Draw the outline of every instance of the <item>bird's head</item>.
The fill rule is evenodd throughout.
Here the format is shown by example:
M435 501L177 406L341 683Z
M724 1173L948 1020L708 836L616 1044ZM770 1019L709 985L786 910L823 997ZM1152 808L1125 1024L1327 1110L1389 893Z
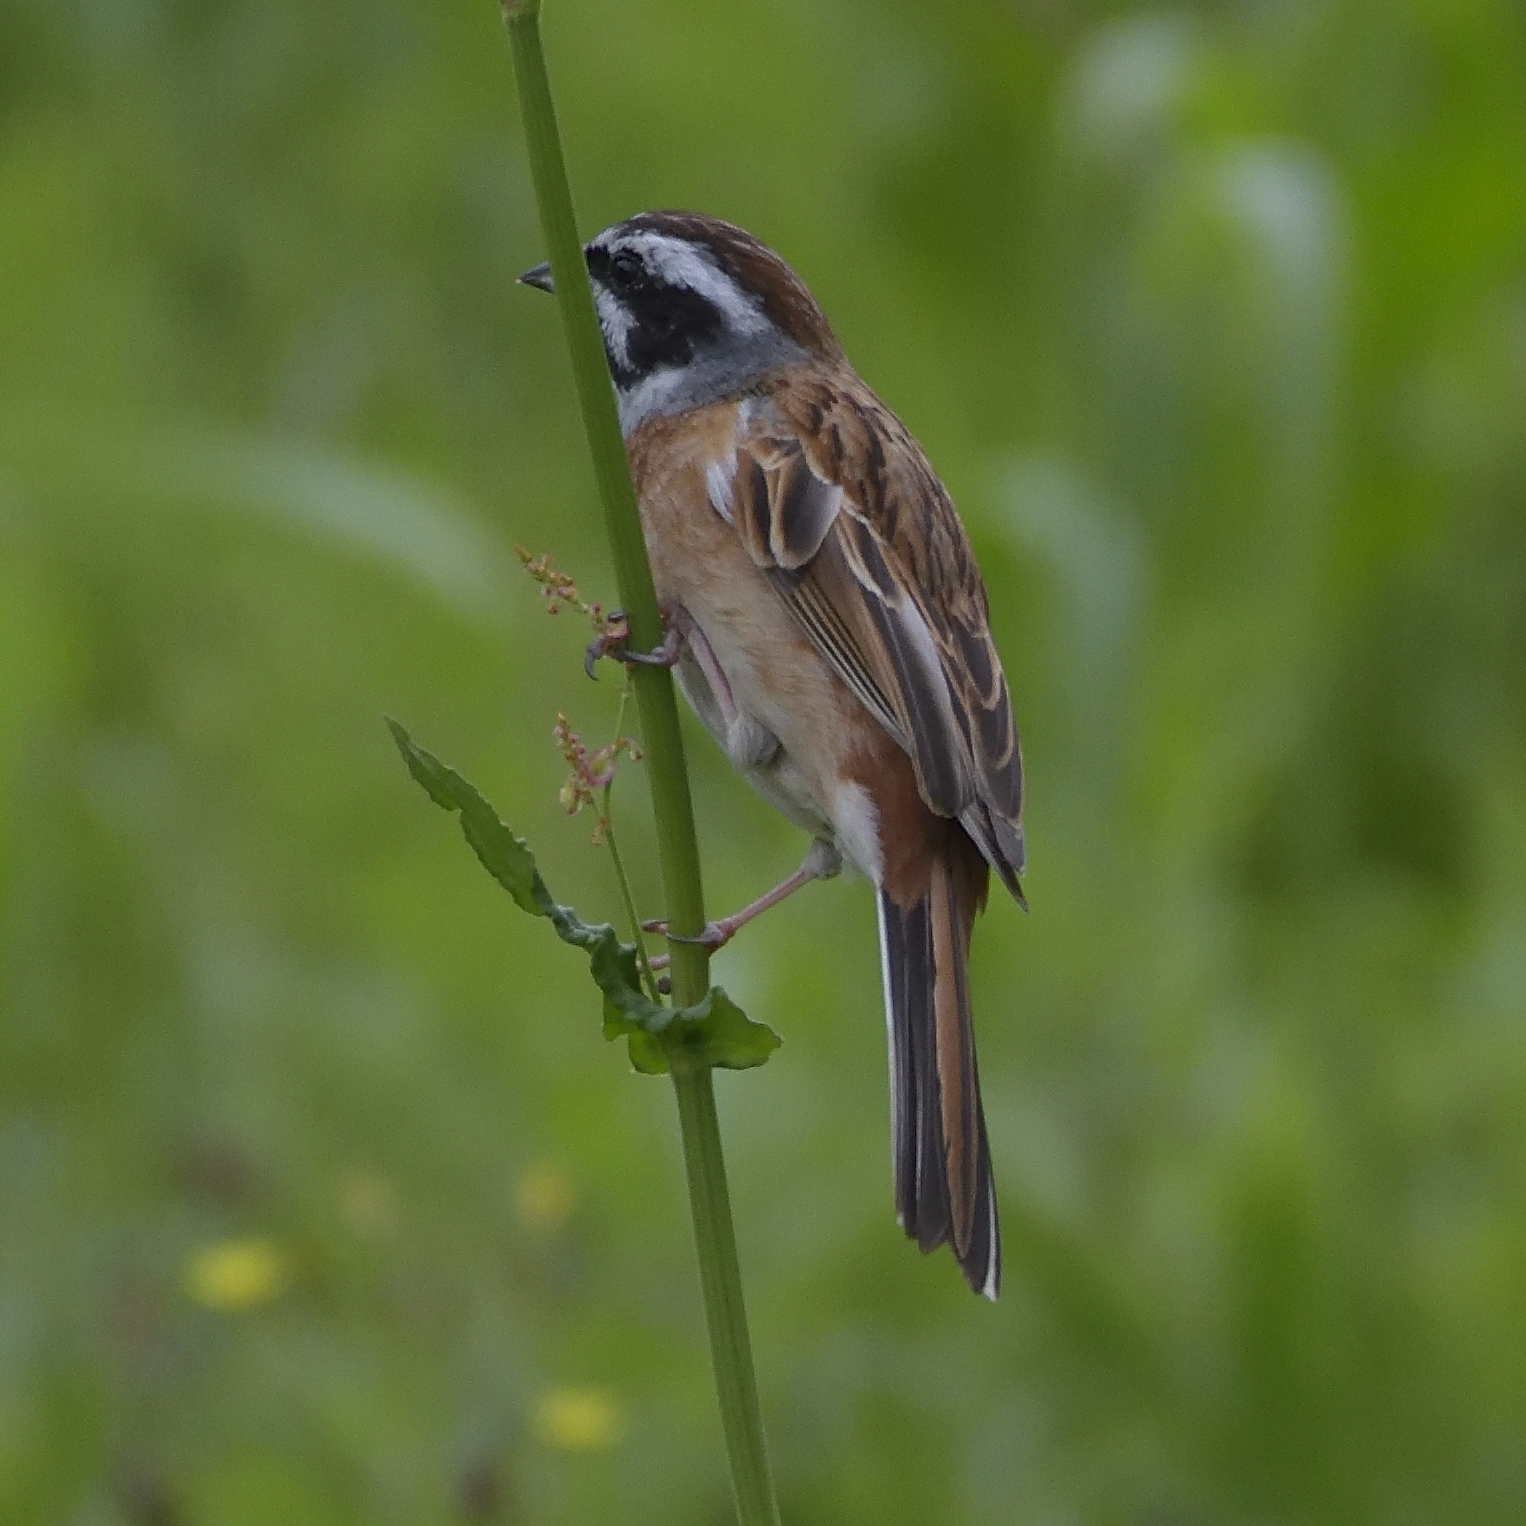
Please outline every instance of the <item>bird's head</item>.
M744 392L765 376L809 361L837 361L842 354L828 323L803 282L782 259L745 231L721 220L693 213L667 211L643 213L604 230L584 247L596 310L627 436L648 417L674 414ZM551 291L549 267L542 265L519 279Z

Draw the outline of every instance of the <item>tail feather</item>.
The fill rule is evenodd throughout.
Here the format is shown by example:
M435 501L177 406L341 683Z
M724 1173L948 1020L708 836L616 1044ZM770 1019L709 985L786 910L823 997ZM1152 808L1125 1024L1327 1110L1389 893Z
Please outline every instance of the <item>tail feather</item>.
M897 1218L924 1252L949 1243L971 1288L995 1298L1000 1280L999 1230L988 1142L980 1097L968 984L969 939L976 898L948 860L935 863L925 893L908 901L882 888L878 902L891 1072L892 1130Z

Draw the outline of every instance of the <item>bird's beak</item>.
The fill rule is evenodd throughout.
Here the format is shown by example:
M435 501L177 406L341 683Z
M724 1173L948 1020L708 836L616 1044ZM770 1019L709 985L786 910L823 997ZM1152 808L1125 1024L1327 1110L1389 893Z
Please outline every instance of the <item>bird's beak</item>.
M554 292L550 263L543 263L517 277L519 283L538 288L547 292Z

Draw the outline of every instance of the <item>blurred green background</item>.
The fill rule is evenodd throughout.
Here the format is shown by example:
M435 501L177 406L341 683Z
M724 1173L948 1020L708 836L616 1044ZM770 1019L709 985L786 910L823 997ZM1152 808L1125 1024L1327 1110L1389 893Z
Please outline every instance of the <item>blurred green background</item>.
M1181 1526L1526 1520L1526 15L1513 0L1287 0L1152 7L1051 0L756 5L552 0L545 23L580 215L588 232L646 206L694 206L748 225L800 268L862 371L919 435L961 505L984 566L1030 762L1031 917L996 901L976 933L975 999L1008 1252L1000 1305L973 1300L946 1256L919 1259L892 1222L875 919L863 883L815 886L720 956L717 977L787 1042L764 1071L718 1081L765 1407L787 1522ZM603 1042L582 961L509 905L400 767L383 713L469 774L533 842L554 890L593 918L617 911L607 863L557 807L556 710L598 742L613 722L614 682L586 683L576 616L547 619L511 548L549 549L595 598L612 592L554 308L511 278L542 258L497 7L404 0L3 0L0 49L0 1521L91 1526L602 1521L717 1526L730 1518L669 1095ZM804 844L689 733L711 907L734 907L795 865ZM618 793L646 909L660 911L639 775Z

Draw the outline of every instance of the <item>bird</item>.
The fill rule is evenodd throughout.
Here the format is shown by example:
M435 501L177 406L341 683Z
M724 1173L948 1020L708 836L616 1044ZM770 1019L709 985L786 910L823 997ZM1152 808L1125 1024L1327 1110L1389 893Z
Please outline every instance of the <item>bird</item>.
M707 929L713 944L799 886L849 865L872 883L876 898L890 1075L894 1195L898 1222L924 1253L948 1244L970 1288L994 1300L1002 1277L998 1208L978 1076L969 979L970 939L992 872L1024 908L1023 760L1006 678L991 634L987 591L953 501L910 432L857 374L807 285L775 251L736 225L693 211L647 211L606 228L583 247L667 638L658 654L614 653L669 662L692 711L755 790L813 838L801 870L743 912ZM520 276L522 283L554 291L549 264Z

